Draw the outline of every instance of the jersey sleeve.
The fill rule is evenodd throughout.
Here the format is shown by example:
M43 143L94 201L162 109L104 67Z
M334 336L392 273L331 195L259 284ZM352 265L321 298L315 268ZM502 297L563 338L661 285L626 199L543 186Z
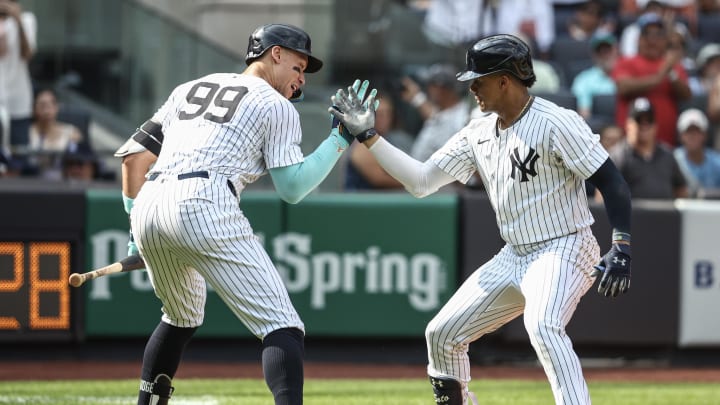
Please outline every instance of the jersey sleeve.
M596 172L608 157L608 153L600 142L600 136L593 133L585 121L574 111L566 110L557 115L556 123L551 140L551 149L566 167L584 179L586 179Z
M267 130L263 150L266 165L268 169L289 166L298 163L303 162L304 158L300 145L302 138L302 132L300 124L299 114L295 108L288 100L282 99L268 105L265 111L266 116Z
M472 131L470 124L454 135L438 150L429 159L443 171L464 184L470 179L476 170L474 162L474 156L470 142L468 138Z

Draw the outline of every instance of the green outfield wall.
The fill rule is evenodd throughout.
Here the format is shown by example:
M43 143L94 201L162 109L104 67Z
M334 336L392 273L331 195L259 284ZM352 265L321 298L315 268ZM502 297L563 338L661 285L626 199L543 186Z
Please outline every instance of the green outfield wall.
M488 199L482 192L442 193L418 200L405 193L315 193L294 206L282 202L274 192L244 192L240 204L283 279L295 305L304 320L308 335L321 338L422 338L426 324L467 277L503 246ZM2 180L0 190L0 341L81 341L90 339L147 337L160 320L161 307L144 270L98 278L77 289L66 284L69 272L86 272L109 264L127 256L128 222L117 187L86 187L82 185ZM576 345L696 347L720 347L720 325L712 304L720 300L718 232L720 225L720 201L683 200L673 201L633 201L633 275L630 293L611 300L595 293L596 284L583 298L566 330ZM205 322L196 335L211 338L250 337L249 333L213 292L208 293ZM611 230L602 204L593 204L591 209L596 221L592 228L604 253L609 247ZM511 344L528 342L521 317L494 333L495 342Z
M423 333L425 325L451 294L456 284L458 198L454 195L440 195L421 200L402 194L332 194L313 196L296 205L285 204L273 193L244 193L240 205L275 263L306 326L307 332L317 336L417 336ZM85 286L84 329L87 337L112 336L147 336L160 320L160 302L154 295L146 271L135 271L97 279ZM87 269L98 268L127 256L128 220L117 191L91 190L87 192ZM216 337L249 336L249 332L232 314L213 291L209 291L204 325L197 332L197 336Z

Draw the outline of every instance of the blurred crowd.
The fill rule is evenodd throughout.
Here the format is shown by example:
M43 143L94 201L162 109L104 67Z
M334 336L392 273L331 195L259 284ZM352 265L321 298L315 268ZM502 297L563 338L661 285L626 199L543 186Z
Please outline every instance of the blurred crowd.
M367 29L372 35L385 30L383 60L373 60L373 85L378 86L383 100L377 115L377 130L395 146L424 161L470 120L481 114L464 85L455 80L455 73L464 69L466 48L481 37L499 32L517 35L531 45L534 71L538 79L530 92L578 112L600 137L616 164L624 171L634 197L668 199L680 197L720 198L720 0L380 0L367 2L371 20ZM29 66L36 50L37 22L33 13L24 9L18 0L0 0L0 177L32 177L53 180L115 180L114 173L104 169L89 136L90 113L62 102L53 87L44 88L33 82ZM343 172L345 190L390 190L402 187L378 166L369 152L355 145L348 154ZM398 8L419 20L417 33L408 29L401 18L388 23ZM478 178L467 186L483 189Z
M56 181L75 181L114 180L113 173L103 169L101 162L91 146L89 136L89 113L75 107L61 105L54 88L41 88L31 77L30 64L37 48L37 20L33 13L24 9L18 0L0 0L0 177L33 177Z
M399 2L422 16L422 34L443 56L444 62L417 66L409 64L384 71L385 76L400 72L383 90L390 101L381 123L389 127L387 133L403 133L402 142L395 145L421 160L426 159L469 120L481 113L469 96L466 88L458 87L453 75L464 67L464 50L482 36L500 32L513 34L525 40L533 50L533 66L538 80L530 92L567 108L576 110L599 136L630 185L633 198L667 199L678 198L720 198L720 76L720 0L589 0L431 0ZM346 190L394 189L398 187L362 148L354 148L348 163ZM483 188L478 180L468 186ZM588 196L598 199L589 187Z

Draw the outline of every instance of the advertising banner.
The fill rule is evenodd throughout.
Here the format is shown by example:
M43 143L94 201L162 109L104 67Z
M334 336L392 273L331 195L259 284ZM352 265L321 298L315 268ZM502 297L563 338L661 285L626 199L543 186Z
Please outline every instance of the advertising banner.
M307 333L316 336L422 336L426 324L455 289L457 269L457 196L440 195L419 200L404 194L317 194L296 205L285 204L274 193L247 192L242 195L241 206L283 278L293 301L306 325ZM161 304L155 296L145 270L95 279L86 287L85 326L87 336L148 336L159 321ZM127 255L128 219L123 210L119 191L92 190L88 192L87 270L104 266ZM195 336L222 337L251 336L245 328L225 306L214 292L209 291L204 323Z
M720 228L720 201L679 200L676 205L682 214L681 253L681 266L680 281L681 285L679 347L702 346L716 346L720 344L720 319L717 315L717 307L720 300L720 252L717 235Z
M85 309L85 330L87 336L148 336L159 322L161 315L161 303L155 296L147 274L143 269L99 278L82 287L86 290ZM128 228L128 218L123 209L120 191L88 190L87 264L90 270L104 266L127 256ZM263 239L273 239L280 233L283 220L283 205L275 193L243 193L241 205L245 214L249 218L255 232ZM207 297L204 325L197 331L195 336L251 336L250 332L243 326L212 290Z

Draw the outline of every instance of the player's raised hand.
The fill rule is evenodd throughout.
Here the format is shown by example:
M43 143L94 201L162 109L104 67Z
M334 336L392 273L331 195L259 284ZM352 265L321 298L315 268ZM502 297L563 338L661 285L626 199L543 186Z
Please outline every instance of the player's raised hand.
M331 130L337 130L339 134L346 139L349 144L354 140L354 137L348 130L345 126L341 125L341 121L332 114L331 115ZM358 78L353 83L352 87L356 92L359 100L362 101L365 97L367 90L369 87L369 81L367 80L361 82ZM373 107L374 110L377 111L381 100L375 100ZM335 104L331 108L337 110L341 110Z
M602 273L598 289L598 293L607 297L617 297L619 294L627 292L630 286L631 272L631 249L629 244L625 244L613 243L611 249L602 258L599 264L595 268Z
M369 84L366 80L357 90L355 86L348 87L347 92L341 88L331 99L333 104L328 111L342 123L348 130L351 134L356 135L360 134L373 127L375 120L375 109L377 104L375 98L378 90L373 89L367 97L364 97Z

